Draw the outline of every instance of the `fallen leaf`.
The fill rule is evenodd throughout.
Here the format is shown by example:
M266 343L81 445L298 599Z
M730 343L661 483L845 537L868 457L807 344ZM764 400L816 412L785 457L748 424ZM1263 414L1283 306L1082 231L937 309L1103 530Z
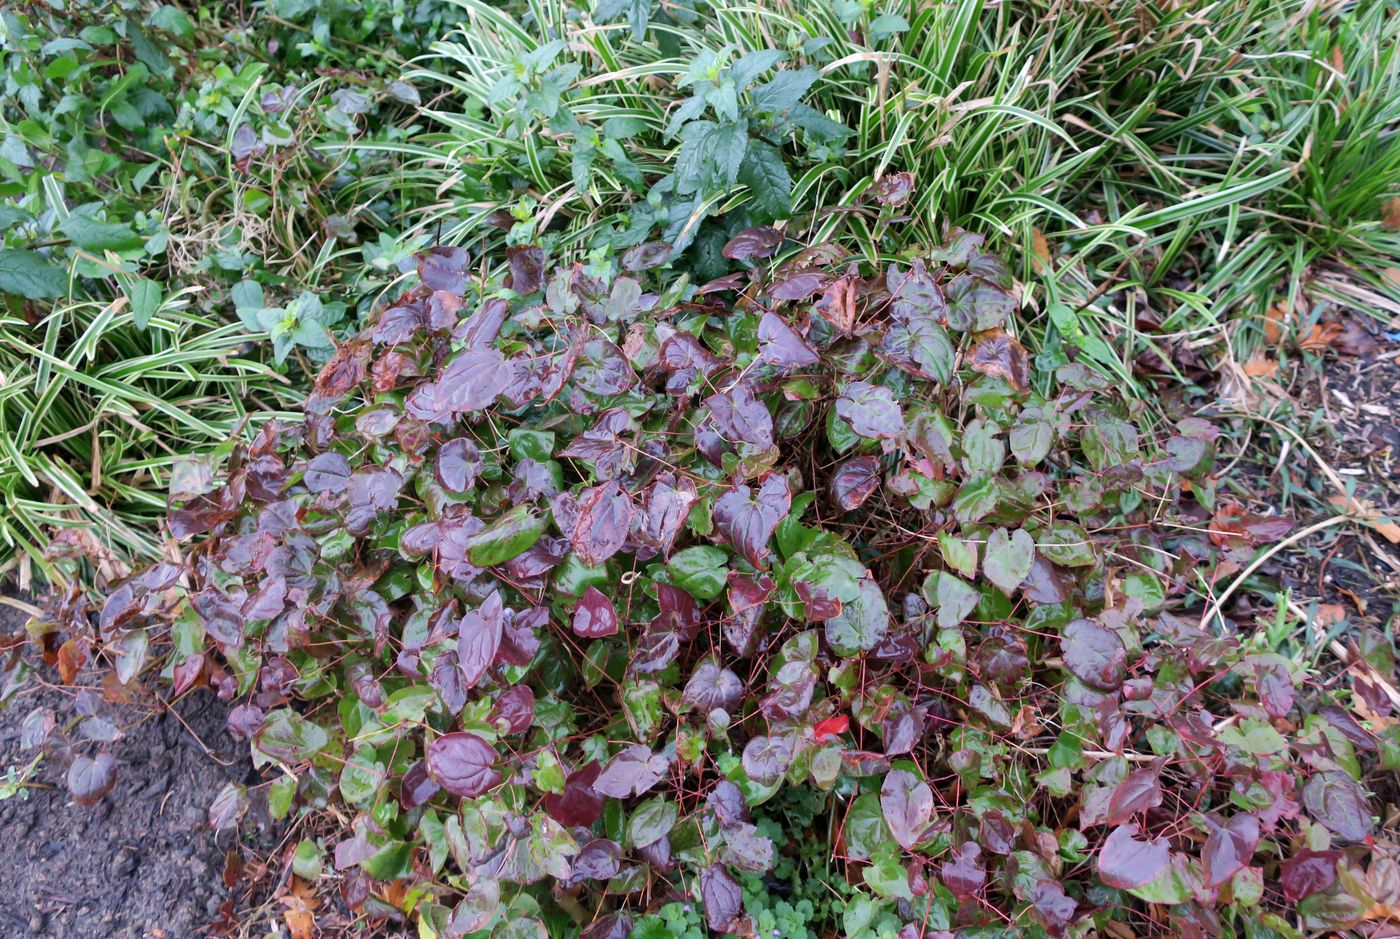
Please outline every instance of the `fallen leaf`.
M1274 346L1281 342L1286 332L1285 328L1288 318L1288 314L1281 304L1272 304L1266 313L1264 329L1266 342Z
M1394 230L1400 230L1400 196L1389 200L1382 205L1382 223L1384 227Z
M1260 352L1256 352L1243 366L1244 373L1252 377L1274 378L1279 374L1279 365L1277 361L1269 358Z
M1328 627L1346 618L1346 608L1340 604L1330 604L1320 603L1317 608L1314 624L1321 627Z
M1051 260L1050 248L1047 240L1043 233L1037 228L1032 228L1032 252L1033 256L1032 263L1033 269L1038 273L1042 272L1048 268Z
M291 939L313 939L315 928L315 919L313 913L305 909L289 909L284 912L284 919Z
M1335 323L1318 323L1313 326L1306 336L1298 340L1298 349L1316 353L1321 353L1330 349L1342 334L1342 329L1340 325Z
M1400 526L1366 502L1352 497L1345 497L1340 494L1335 494L1329 500L1332 505L1361 522L1380 534L1393 544L1400 544Z

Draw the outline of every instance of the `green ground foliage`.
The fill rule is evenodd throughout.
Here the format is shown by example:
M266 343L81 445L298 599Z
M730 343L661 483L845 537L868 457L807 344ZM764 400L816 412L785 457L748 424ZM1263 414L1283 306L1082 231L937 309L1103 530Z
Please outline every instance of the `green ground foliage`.
M1400 16L1383 2L1052 0L765 3L639 0L255 5L247 16L126 1L4 13L0 135L0 570L22 557L61 584L32 628L34 651L70 672L91 663L176 694L216 691L267 780L228 788L210 814L219 829L261 810L305 825L293 871L365 922L409 922L428 937L1192 935L1287 937L1350 929L1400 904L1375 784L1400 766L1392 638L1358 630L1344 674L1321 672L1319 648L1282 595L1254 604L1257 562L1294 524L1234 505L1212 379L1253 355L1294 356L1289 336L1331 316L1400 310ZM52 745L79 800L98 799L112 783L112 760ZM1 659L0 701L31 677L32 659Z

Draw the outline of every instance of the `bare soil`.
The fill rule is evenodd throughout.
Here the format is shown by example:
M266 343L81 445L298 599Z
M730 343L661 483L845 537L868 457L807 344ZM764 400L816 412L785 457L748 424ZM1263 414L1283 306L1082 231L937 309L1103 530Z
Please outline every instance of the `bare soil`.
M84 753L103 745L120 764L116 786L93 807L76 804L64 783L65 761L62 753L47 754L23 792L0 803L0 936L57 939L190 939L210 935L224 904L234 902L222 879L228 849L238 847L232 831L217 836L207 823L207 809L226 782L246 782L252 770L245 752L226 731L226 707L204 690L166 709L103 705L98 714L123 734L108 744L83 743ZM34 708L52 708L60 727L73 718L78 689L49 686L42 675L0 710L0 772L27 767L38 751L21 749L21 722ZM24 616L0 604L0 630L22 629Z

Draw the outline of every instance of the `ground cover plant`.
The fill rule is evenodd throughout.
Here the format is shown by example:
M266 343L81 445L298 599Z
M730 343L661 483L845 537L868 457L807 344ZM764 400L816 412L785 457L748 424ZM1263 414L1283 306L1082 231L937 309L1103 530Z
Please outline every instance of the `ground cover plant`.
M365 55L360 40L386 29L399 55L410 56L440 34L443 7L433 4L306 4L290 1L270 4L254 19L151 3L80 3L60 11L42 5L0 13L0 224L0 294L5 298L0 328L0 570L20 560L48 567L44 552L54 528L91 542L116 559L159 556L156 526L173 456L215 447L265 415L290 413L307 385L297 360L317 365L331 349L327 327L354 322L358 308L394 277L410 246L400 241L393 192L365 181L393 161L345 143L403 138L418 100L415 88L399 80L396 54Z
M657 237L690 248L691 263L711 277L725 239L744 227L787 217L810 242L835 240L872 260L912 244L935 245L948 224L985 232L1028 289L1024 328L1042 352L1063 361L1063 346L1077 347L1140 391L1135 365L1145 352L1157 363L1152 372L1197 379L1170 351L1187 340L1218 360L1242 362L1267 343L1267 320L1283 318L1306 336L1323 301L1370 313L1395 308L1400 240L1385 208L1400 194L1398 22L1385 2L1322 6L1279 0L1219 4L1110 2L1088 17L1059 2L951 3L601 4L589 11L562 0L519 9L461 0L467 18L414 76L452 91L427 111L440 125L409 148L419 169L404 174L440 197L420 200L428 227L444 222L464 243L487 234L496 210L529 201L540 206L524 220L565 231L570 249L623 248ZM919 184L909 204L893 214L870 197L877 180L908 172Z
M1342 682L1313 681L1297 667L1308 638L1256 625L1251 605L1202 608L1194 599L1289 529L1289 519L1245 514L1217 495L1214 427L1196 417L1158 423L1082 362L1040 371L1006 328L1018 309L1005 267L965 232L909 262L864 268L833 245L798 246L764 226L739 233L722 249L735 270L701 287L667 270L669 247L647 243L605 263L556 267L539 246L517 245L492 279L462 249L437 248L419 259L420 282L339 349L320 374L300 425L269 424L219 464L188 464L170 491L169 523L185 553L118 586L92 623L78 591L52 602L43 646L60 663L105 658L128 680L156 668L181 692L207 683L233 704L229 723L276 778L262 787L231 787L213 811L224 826L262 799L278 817L335 802L350 822L298 848L298 871L314 880L336 870L344 903L372 918L410 918L434 936L752 934L760 921L848 935L1206 933L1293 935L1382 917L1394 867L1362 782L1396 761L1389 643L1361 635L1356 665ZM823 836L820 862L791 845L794 824ZM78 793L91 799L110 779L82 773Z

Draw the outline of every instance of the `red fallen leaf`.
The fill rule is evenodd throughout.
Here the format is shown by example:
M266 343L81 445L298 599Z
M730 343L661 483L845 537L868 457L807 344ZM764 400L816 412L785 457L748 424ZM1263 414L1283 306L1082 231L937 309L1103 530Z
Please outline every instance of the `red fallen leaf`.
M176 696L181 695L196 683L203 675L205 664L205 654L201 652L190 655L173 669L173 690Z
M1266 516L1247 512L1237 504L1225 504L1218 509L1211 523L1209 536L1212 542L1218 546L1271 544L1285 537L1294 525L1293 519L1286 516Z
M320 372L315 381L315 390L318 395L337 398L346 394L365 379L372 352L371 343L366 340L352 340L341 344Z
M831 738L848 732L850 720L848 715L838 714L820 721L813 725L814 736L818 742L824 743Z
M1024 393L1029 390L1029 362L1026 350L1017 340L1000 328L979 334L977 343L968 355L967 362L974 370L990 376L1003 378L1019 392Z
M74 637L69 639L58 649L57 664L61 680L66 685L73 685L79 671L88 658L86 643Z

